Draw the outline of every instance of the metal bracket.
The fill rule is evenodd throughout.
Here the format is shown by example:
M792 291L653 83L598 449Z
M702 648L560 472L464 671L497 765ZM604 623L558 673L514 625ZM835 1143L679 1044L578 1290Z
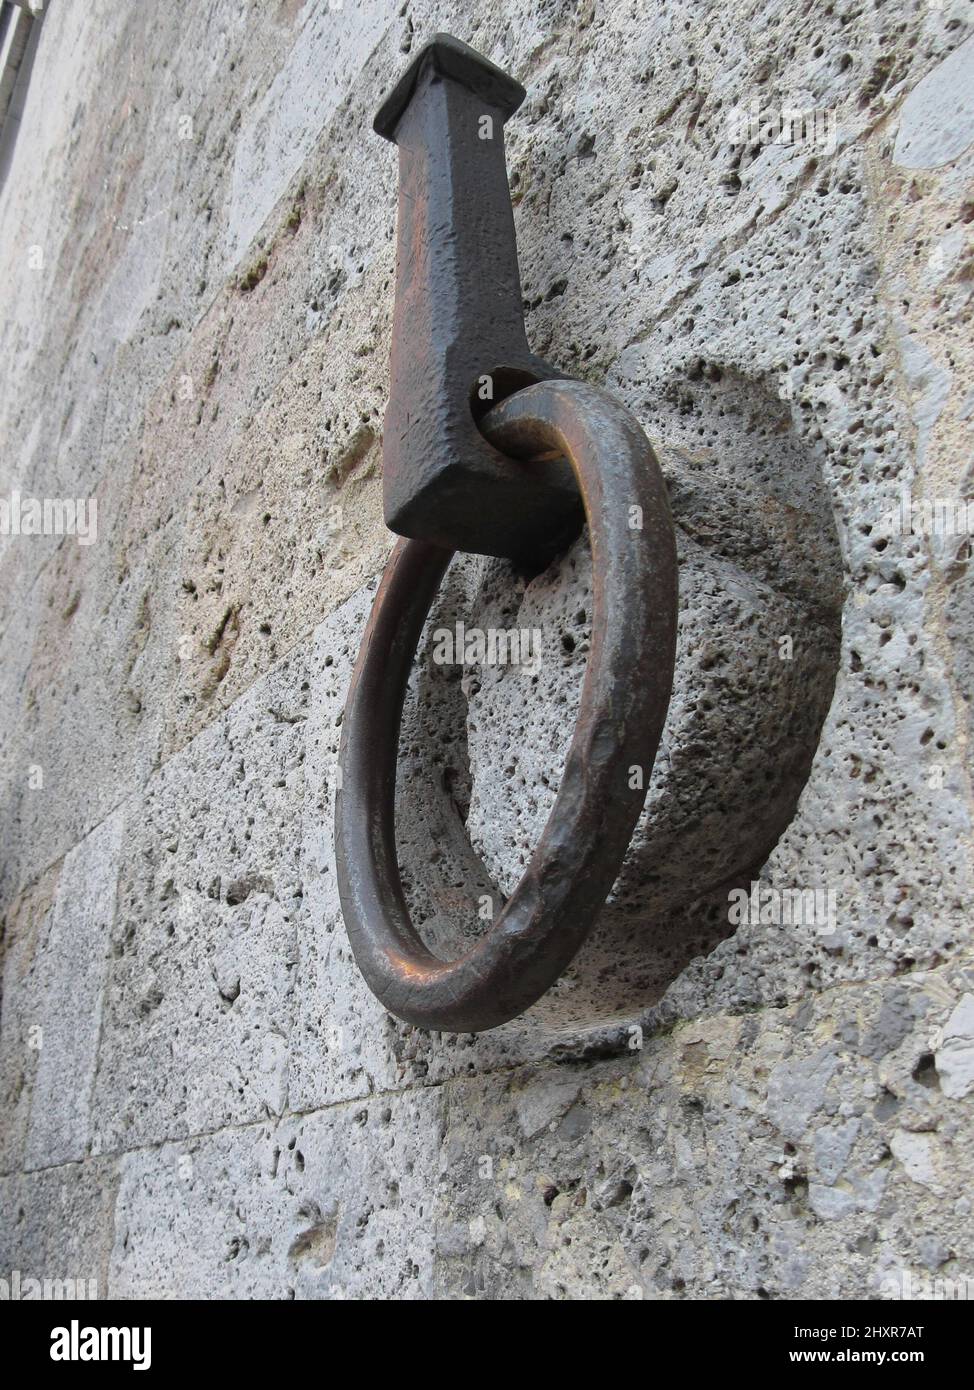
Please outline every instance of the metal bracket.
M438 34L419 53L376 114L374 129L399 147L399 191L396 290L391 353L391 394L385 418L383 457L385 521L394 532L454 549L501 556L542 565L579 532L583 518L577 485L568 463L554 458L523 464L501 455L482 435L476 420L516 389L563 375L529 350L525 331L513 215L506 170L503 127L525 98L525 88L469 47L449 35Z

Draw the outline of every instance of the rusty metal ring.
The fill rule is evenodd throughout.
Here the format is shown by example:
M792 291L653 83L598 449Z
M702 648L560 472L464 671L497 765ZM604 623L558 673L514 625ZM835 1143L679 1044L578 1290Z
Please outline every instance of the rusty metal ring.
M590 930L616 879L642 806L664 724L673 678L677 613L676 543L665 485L652 446L628 410L608 394L585 383L561 379L528 386L494 407L480 424L493 446L521 461L555 450L568 458L579 481L589 528L595 582L592 639L576 726L554 807L524 875L489 932L459 958L443 962L425 946L409 917L399 873L395 841L394 800L399 731L409 672L429 609L453 552L420 540L399 541L386 567L355 666L344 714L336 811L336 852L340 899L354 957L371 990L392 1014L426 1029L473 1033L506 1022L534 1003L566 968Z

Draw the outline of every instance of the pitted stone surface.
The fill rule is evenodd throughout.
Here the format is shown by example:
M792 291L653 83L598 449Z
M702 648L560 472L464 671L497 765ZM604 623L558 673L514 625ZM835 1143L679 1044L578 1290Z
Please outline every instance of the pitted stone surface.
M25 1160L27 1169L44 1168L84 1158L91 1148L91 1105L102 1023L102 1002L109 951L109 937L114 917L122 818L118 812L104 822L65 858L58 884L58 892L42 949L40 988L43 994L37 1072L34 1079Z
M671 1035L649 1039L629 1060L547 1072L526 1068L511 1076L459 1081L447 1090L445 1184L437 1236L445 1297L651 1299L732 1297L892 1299L931 1296L935 1277L962 1287L971 1277L971 1206L958 1184L950 1180L970 1139L970 1115L915 1066L954 986L941 973L914 980L915 1021L908 1034L879 1060L865 1055L860 1044L883 1006L883 989L867 985L821 995L808 1004L737 1018L724 1015L678 1026Z
M289 659L239 701L227 723L215 723L174 758L123 809L125 830L101 1035L100 1061L92 1105L94 1152L108 1152L280 1114L287 1101L287 1041L290 1030L297 959L296 918L301 896L300 827L307 692L302 663Z
M0 1165L4 1174L19 1172L25 1165L25 1145L38 1063L43 1042L45 994L42 978L43 949L47 939L58 881L58 870L52 870L44 874L32 891L19 899L4 921L2 1012L0 1016L0 1068L4 1122L0 1135Z
M8 1284L19 1275L22 1297L51 1299L109 1297L108 1263L112 1245L117 1183L115 1164L104 1160L90 1160L83 1164L72 1164L0 1178L0 1200L4 1217L0 1233L0 1265ZM27 1280L38 1280L41 1289L28 1292Z
M2 494L98 498L99 539L0 537L0 901L3 955L0 1276L98 1278L100 1293L323 1298L898 1298L974 1280L970 1199L974 968L970 956L972 592L969 536L903 530L902 503L971 497L971 83L974 5L838 4L795 12L761 0L733 8L542 0L330 7L325 0L126 7L96 0L48 7L20 137L0 200ZM680 652L674 698L644 815L604 918L570 973L524 1018L479 1038L424 1034L388 1017L360 980L345 937L333 868L333 800L343 698L389 538L381 523L381 441L394 278L396 153L370 131L374 108L411 53L437 29L457 33L523 79L529 96L505 132L531 347L626 402L659 448L682 554ZM450 953L486 927L477 909L515 884L556 793L591 638L591 574L585 537L542 576L465 556L449 570L405 704L397 798L401 875L426 940ZM435 626L539 629L537 667L443 667L430 659ZM728 891L754 879L763 890L830 889L834 921L729 921ZM761 120L789 108L817 115L812 144L769 141Z
M429 1296L432 1288L434 1207L439 1175L442 1098L436 1090L333 1107L322 1114L224 1132L208 1139L127 1155L121 1164L111 1276L112 1296L133 1298L160 1297L172 1288L172 1263L179 1262L183 1291L190 1297L375 1298L415 1299Z
M758 869L794 812L830 704L839 652L840 559L827 501L815 467L793 446L778 402L763 404L772 421L761 439L747 432L748 413L762 404L735 383L723 391L714 447L694 454L664 451L679 535L681 601L676 680L662 745L649 786L647 806L597 937L566 978L583 1013L607 1016L654 1001L705 940L687 937L684 908ZM445 778L467 830L502 892L513 891L552 808L577 712L582 673L588 657L593 609L591 566L584 536L567 556L525 586L505 565L466 559L429 620L433 636L464 620L466 630L538 635L531 661L492 665L438 665L434 639L421 686L424 716L440 767L423 771L427 791ZM474 925L478 893L463 870L456 878L468 884L465 920ZM410 880L421 881L427 867L417 857ZM439 831L431 836L441 854L446 837ZM463 763L474 769L467 787Z

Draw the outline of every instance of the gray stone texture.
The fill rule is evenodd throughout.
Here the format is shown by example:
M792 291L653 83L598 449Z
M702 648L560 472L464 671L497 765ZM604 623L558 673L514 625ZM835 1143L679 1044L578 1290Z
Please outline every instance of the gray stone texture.
M0 536L0 911L3 917L0 1035L0 1278L93 1278L111 1296L451 1299L896 1298L935 1279L974 1281L974 962L970 932L974 587L969 538L891 526L903 500L973 499L971 342L974 7L970 3L696 6L576 0L142 5L50 1L12 164L0 193L1 495L97 498L98 539ZM677 676L664 739L632 846L596 931L562 981L521 1019L480 1037L424 1034L388 1016L358 976L343 927L331 840L342 702L390 538L381 521L381 449L395 265L396 155L371 132L373 110L410 54L438 29L465 39L523 79L529 96L506 133L529 336L535 352L622 399L655 442L669 486L682 565ZM592 636L591 562L584 535L541 576L471 555L455 559L436 603L406 703L396 798L402 874L412 911L437 950L458 951L484 929L477 904L513 889L555 798ZM534 666L443 667L430 659L432 629L469 626L538 629L542 655ZM730 922L728 891L751 884L834 893L830 923ZM819 142L778 144L740 126L751 111L813 110L827 118Z

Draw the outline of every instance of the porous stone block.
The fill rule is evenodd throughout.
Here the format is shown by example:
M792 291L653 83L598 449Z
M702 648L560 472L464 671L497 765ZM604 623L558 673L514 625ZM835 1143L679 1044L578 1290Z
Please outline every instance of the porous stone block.
M410 1299L429 1297L432 1291L435 1205L440 1176L441 1092L428 1091L334 1106L321 1113L229 1130L209 1137L127 1154L122 1162L110 1280L113 1298L155 1298L174 1292L174 1269L180 1295L193 1298Z
M4 1213L0 1229L0 1280L5 1282L4 1298L50 1300L107 1298L108 1259L112 1246L116 1180L115 1166L111 1161L86 1161L0 1178L0 1207Z
M102 1025L102 1005L111 934L115 920L116 888L124 817L115 812L66 856L58 880L57 893L37 963L42 999L37 1063L26 1143L25 1167L29 1170L80 1160L90 1151L92 1132L91 1103Z
M444 1177L437 1229L437 1286L442 1297L491 1299L850 1298L910 1299L938 1278L970 1282L971 1205L947 1176L962 1159L971 1120L924 1063L930 1032L949 1009L964 972L947 970L918 979L907 988L909 1021L894 1045L877 1057L869 1038L888 1003L882 986L858 985L820 994L800 1005L746 1016L722 1014L680 1025L670 1034L648 1038L628 1059L455 1080L447 1088Z
M303 728L308 701L297 656L259 683L225 716L173 758L125 808L125 834L92 1112L96 1151L118 1150L250 1122L285 1110L288 1093L287 1039L290 1029L296 961L296 918L301 896L300 815L303 781Z
M25 1143L39 1056L44 1039L45 982L42 967L60 869L60 864L42 875L39 881L14 901L3 915L3 979L0 1018L0 1086L2 1090L3 1124L0 1133L0 1173L22 1171L25 1163Z

